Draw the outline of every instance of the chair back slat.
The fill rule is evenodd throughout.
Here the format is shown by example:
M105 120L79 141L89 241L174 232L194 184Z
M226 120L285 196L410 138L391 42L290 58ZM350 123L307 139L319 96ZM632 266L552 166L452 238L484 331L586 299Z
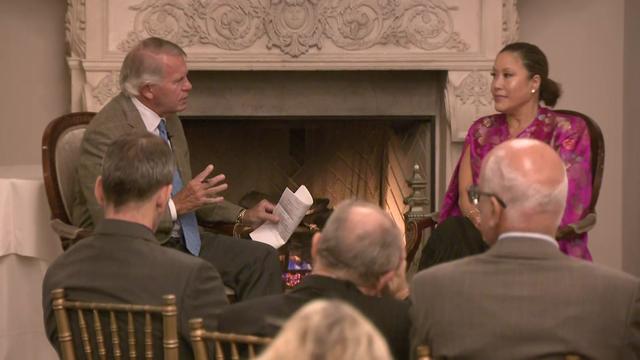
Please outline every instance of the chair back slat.
M110 325L112 344L112 348L114 360L122 360L122 355L121 351L119 334L118 327L114 311L109 312Z
M162 306L151 305L126 304L71 301L64 299L64 289L55 289L52 293L52 301L58 329L60 347L63 360L75 360L76 345L73 340L75 332L79 332L80 344L86 359L93 359L96 354L99 359L122 359L121 338L120 328L126 333L129 359L136 359L139 352L137 348L138 344L143 347L144 357L148 359L161 358L159 354L154 353L154 346L161 345L165 360L178 360L179 354L179 342L177 332L177 308L174 295L164 295ZM154 334L154 328L153 323L159 324L162 317L162 341L153 338ZM68 314L68 310L74 310L77 318L77 327L72 327ZM107 349L107 336L111 337L111 355ZM138 336L143 337L143 342L138 341L136 337L136 327L141 330ZM126 325L118 326L118 321L126 321ZM108 329L102 325L108 323ZM94 355L93 345L97 350ZM136 326L136 321L142 322Z
M134 360L137 358L136 347L135 326L132 312L127 312L127 330L129 349L129 359Z
M231 347L231 360L239 360L239 353L237 345L234 341L230 343Z
M216 360L225 360L224 357L224 353L221 342L219 341L215 341Z
M92 353L91 342L90 344L87 326L82 309L77 309L78 322L79 324L81 334L81 338L83 346L83 350L85 354L86 358L91 359L93 358Z
M145 353L145 360L153 360L153 348L152 331L151 316L149 313L145 313L144 335Z
M164 304L162 308L163 328L163 338L164 360L178 360L179 354L179 341L177 335L177 331L168 331L168 329L177 329L177 308L175 295L164 295L163 300Z
M104 341L104 337L102 327L100 320L98 311L95 308L93 311L94 331L95 331L97 347L98 351L98 355L101 360L106 360L106 356L107 354Z
M73 342L71 329L68 315L64 307L64 291L61 289L57 289L52 292L52 307L54 311L58 330L58 338L63 359L70 360L75 360L75 353L73 347Z
M272 340L271 338L215 332L210 332L205 330L203 324L203 320L199 318L189 320L190 332L190 336L196 360L209 360L208 350L205 344L206 339L213 341L215 353L213 357L217 360L226 360L225 350L228 351L231 360L235 360L240 359L241 352L239 345L243 346L243 350L247 348L247 355L250 360L256 358L256 345L264 346L270 344Z

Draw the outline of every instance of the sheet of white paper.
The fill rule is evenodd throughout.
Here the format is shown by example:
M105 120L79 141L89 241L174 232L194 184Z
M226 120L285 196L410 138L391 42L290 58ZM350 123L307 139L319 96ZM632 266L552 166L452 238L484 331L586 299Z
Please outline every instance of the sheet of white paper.
M313 204L313 200L311 195L306 187L302 184L294 194L289 188L286 188L273 212L280 218L279 224L265 223L249 234L253 240L262 242L278 248L286 243L304 217L306 212Z

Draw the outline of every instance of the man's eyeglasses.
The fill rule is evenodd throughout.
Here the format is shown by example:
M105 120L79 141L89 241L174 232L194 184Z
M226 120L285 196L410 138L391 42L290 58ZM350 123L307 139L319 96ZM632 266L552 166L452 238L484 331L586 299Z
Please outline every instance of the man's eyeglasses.
M503 208L507 207L506 203L497 195L493 193L480 191L477 185L470 185L467 190L467 194L471 203L475 204L473 205L478 205L480 197L481 196L487 196L494 197L497 201Z

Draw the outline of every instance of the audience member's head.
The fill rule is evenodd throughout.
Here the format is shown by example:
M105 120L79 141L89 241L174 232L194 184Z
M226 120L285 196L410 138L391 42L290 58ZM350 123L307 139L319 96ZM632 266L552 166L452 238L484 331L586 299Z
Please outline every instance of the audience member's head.
M159 137L147 132L137 132L115 140L109 147L103 160L102 171L96 182L95 190L98 201L105 211L105 217L110 218L128 216L154 217L148 226L155 229L157 217L165 210L171 191L171 187L175 165L174 159L171 151L167 144Z
M299 310L287 321L274 341L258 359L263 360L297 360L301 359L320 360L350 360L354 359L383 360L392 359L387 343L377 329L367 319L351 306L339 300L316 300L307 304Z
M378 295L393 277L396 271L403 263L405 251L400 231L390 216L377 206L363 202L349 200L338 205L328 220L322 232L315 235L313 240L312 251L314 273L330 276L353 282L364 292L371 295Z
M497 146L488 154L483 163L477 188L475 192L478 197L478 205L481 215L480 230L486 242L493 245L500 234L511 231L535 232L554 236L563 214L567 195L567 179L564 164L556 152L548 145L540 141L529 139L515 139L503 143Z

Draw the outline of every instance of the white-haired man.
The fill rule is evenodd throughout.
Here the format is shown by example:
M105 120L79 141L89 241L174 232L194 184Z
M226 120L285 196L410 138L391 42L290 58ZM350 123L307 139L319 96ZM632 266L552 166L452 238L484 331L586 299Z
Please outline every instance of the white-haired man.
M132 132L149 132L161 137L169 144L176 159L177 169L172 182L173 188L169 203L156 230L156 237L160 243L200 257L212 263L220 273L225 284L234 289L239 300L282 292L280 266L274 249L262 243L234 239L230 237L199 232L196 216L209 221L240 222L255 228L265 221L277 222L278 218L271 213L274 205L265 200L248 210L223 200L221 193L228 187L222 174L209 178L213 170L213 165L209 165L201 172L192 178L187 140L177 113L186 110L188 96L192 87L187 75L186 54L178 45L163 39L152 37L141 41L125 56L120 73L121 93L115 97L96 115L87 128L81 146L78 169L77 198L72 210L72 223L87 228L92 228L101 221L104 215L93 193L93 185L98 176L106 149L114 140Z
M587 359L633 359L640 355L640 292L638 279L626 274L566 256L559 251L554 235L563 213L567 194L567 179L563 162L552 148L541 142L529 139L517 139L503 143L492 150L483 163L478 184L469 188L468 195L471 201L478 204L481 216L480 229L484 239L491 247L486 253L437 266L419 273L413 279L411 288L412 348L422 344L428 345L435 358L511 359L560 358L567 354L575 354Z

